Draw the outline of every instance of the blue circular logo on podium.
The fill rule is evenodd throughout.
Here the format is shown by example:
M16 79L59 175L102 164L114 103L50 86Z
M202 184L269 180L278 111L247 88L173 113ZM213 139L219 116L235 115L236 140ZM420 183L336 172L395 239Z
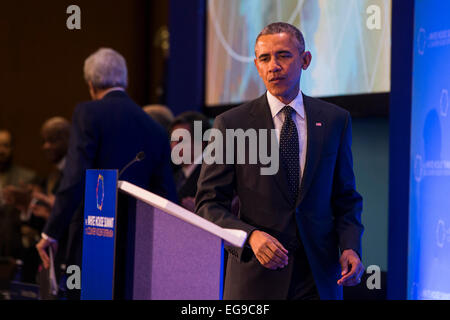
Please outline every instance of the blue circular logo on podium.
M98 177L96 191L96 196L97 208L98 210L102 211L104 198L104 179L103 175L99 174Z

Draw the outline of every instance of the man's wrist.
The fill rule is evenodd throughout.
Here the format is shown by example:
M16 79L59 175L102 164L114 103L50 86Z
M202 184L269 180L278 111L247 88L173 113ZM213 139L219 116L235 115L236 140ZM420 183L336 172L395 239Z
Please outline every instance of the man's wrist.
M342 250L341 251L341 255L344 254L345 251L350 251L354 254L361 260L362 260L361 257L360 253L356 250L352 248L347 248Z
M259 231L257 229L253 229L253 231L252 229L248 235L245 245L249 248L251 249L252 247L250 243L250 240L254 234L255 231Z

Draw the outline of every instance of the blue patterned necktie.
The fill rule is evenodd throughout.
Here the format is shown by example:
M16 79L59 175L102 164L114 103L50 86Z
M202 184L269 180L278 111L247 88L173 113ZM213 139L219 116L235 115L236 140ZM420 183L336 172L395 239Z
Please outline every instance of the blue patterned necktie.
M286 170L288 183L292 204L295 204L299 191L300 172L299 155L299 142L297 128L292 118L292 113L296 111L291 106L285 106L282 110L285 116L285 118L280 135L280 155L283 163Z

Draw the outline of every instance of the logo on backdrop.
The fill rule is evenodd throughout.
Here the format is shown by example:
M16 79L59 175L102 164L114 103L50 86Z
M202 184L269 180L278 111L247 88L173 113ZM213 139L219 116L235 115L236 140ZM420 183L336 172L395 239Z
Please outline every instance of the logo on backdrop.
M415 158L414 165L414 176L416 181L419 182L421 181L423 173L422 160L422 156L419 154L417 154Z
M440 113L442 117L446 117L448 112L448 90L446 89L442 89L441 93L440 102Z
M423 55L425 51L426 43L426 33L425 29L421 28L420 29L418 35L418 40L417 38L418 44L418 53L421 55Z
M436 244L439 248L443 248L445 244L450 242L450 227L446 227L446 226L445 222L441 219L439 219L437 224L436 231Z
M433 176L435 177L450 176L450 160L430 160L424 161L421 154L416 154L414 162L414 177L416 182L420 183L423 178Z
M98 177L97 182L96 193L96 197L97 209L101 211L102 211L103 207L104 195L104 179L103 175L99 174Z
M426 49L432 49L437 48L446 47L450 45L450 29L444 29L435 31L431 31L427 34L424 28L420 28L418 34L417 39L417 43L418 51L419 55L424 55Z

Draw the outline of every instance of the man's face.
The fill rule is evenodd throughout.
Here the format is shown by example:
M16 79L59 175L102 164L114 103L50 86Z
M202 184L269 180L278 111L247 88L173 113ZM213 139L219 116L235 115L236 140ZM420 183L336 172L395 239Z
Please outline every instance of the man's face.
M42 132L43 143L42 148L48 160L53 163L56 164L66 155L68 146L68 141L67 137L61 134L60 131L50 127L43 127Z
M189 151L190 155L190 159L187 159L188 163L183 163L184 165L188 165L194 163L195 159L197 159L201 154L203 150L204 146L202 140L199 141L195 139L194 132L192 132L192 126L186 123L179 123L181 124L174 125L172 129L170 134L172 139L172 135L176 129L183 129L189 131L190 135L190 140L188 139L184 140L181 136L177 141L171 141L170 144L172 150L177 146L178 150L177 155L183 158L184 154L183 150ZM188 157L188 154L185 155Z
M7 131L0 131L0 166L3 166L9 162L11 158L12 152L12 147L11 142L12 138L9 132Z
M297 96L299 89L299 85L302 68L306 70L310 61L310 56L309 52L300 53L297 40L287 33L279 33L277 34L263 35L258 40L255 46L255 53L256 57L254 61L259 74L263 81L268 91L283 102L288 103Z
M171 133L178 129L182 129L186 130L190 132L191 131L191 127L186 123L179 123L181 124L174 125ZM176 145L180 143L192 143L189 141L183 141L183 138L179 137L181 138L177 141L170 141L170 147L171 149L175 148Z
M192 153L193 146L193 142L191 141L185 141L184 142L182 137L180 137L178 141L171 141L170 144L172 150L176 145L180 144L178 143L183 143L184 146L181 150L179 154L180 157L183 157L183 149L186 148L191 148L191 155L193 152ZM174 126L171 133L178 129L182 129L186 130L190 132L191 130L191 128L189 124L181 123ZM191 140L192 140L192 133L191 135Z

